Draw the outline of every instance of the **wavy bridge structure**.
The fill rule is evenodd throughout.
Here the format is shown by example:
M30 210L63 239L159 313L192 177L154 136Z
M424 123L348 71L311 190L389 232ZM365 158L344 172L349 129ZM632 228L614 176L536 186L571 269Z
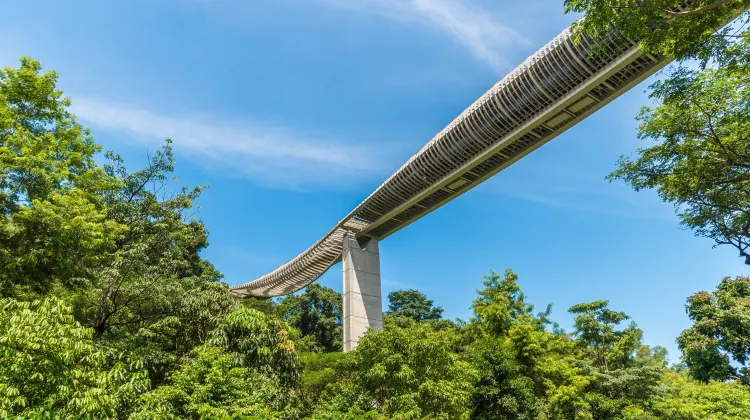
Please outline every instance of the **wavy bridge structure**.
M667 64L667 58L642 54L637 43L613 33L603 39L573 38L570 29L566 29L503 78L459 115L325 235L302 253L270 273L231 290L242 296L271 297L292 293L315 281L333 265L343 260L344 282L344 351L350 350L368 328L380 329L382 319L378 242L421 218L476 186L578 123Z

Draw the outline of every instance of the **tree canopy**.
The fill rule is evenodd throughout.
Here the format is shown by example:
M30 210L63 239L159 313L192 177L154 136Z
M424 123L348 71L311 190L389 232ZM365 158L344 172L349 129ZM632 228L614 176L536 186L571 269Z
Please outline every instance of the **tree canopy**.
M684 359L690 370L691 376L701 381L738 379L750 386L750 302L750 277L738 277L734 279L725 278L721 281L716 290L710 293L703 291L697 293L688 298L686 306L687 312L694 325L681 333L677 340L679 347L684 353Z
M593 37L602 37L615 30L630 39L640 40L640 47L645 53L670 57L682 60L696 57L704 63L712 59L723 56L726 48L735 40L744 36L747 32L745 25L750 17L746 11L750 4L749 0L651 0L647 1L633 0L563 0L566 12L584 13L584 18L574 23L574 31L579 34L586 34ZM737 24L732 26L725 26L735 19Z
M636 189L655 188L662 199L675 205L682 223L694 230L697 235L711 238L716 244L733 246L749 265L750 227L750 94L750 61L743 57L732 65L698 71L684 67L676 68L667 79L654 83L651 96L661 103L657 106L643 108L637 118L640 122L639 138L655 140L654 146L637 150L637 159L621 157L617 171L610 175L610 179L623 179ZM729 49L737 59L740 54L750 58L750 42L740 42Z
M413 289L407 290L399 290L388 293L389 304L387 314L396 317L404 317L413 319L417 321L430 320L439 320L442 318L443 308L438 306L434 306L434 301L427 298L425 294Z

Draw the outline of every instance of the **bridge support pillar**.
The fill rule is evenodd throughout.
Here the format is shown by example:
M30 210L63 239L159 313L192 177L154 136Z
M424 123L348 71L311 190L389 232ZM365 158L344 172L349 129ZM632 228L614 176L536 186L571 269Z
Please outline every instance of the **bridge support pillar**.
M363 251L353 235L345 235L342 254L343 266L343 351L347 352L353 350L362 336L370 328L377 330L382 330L382 305L379 248L377 239L371 239Z

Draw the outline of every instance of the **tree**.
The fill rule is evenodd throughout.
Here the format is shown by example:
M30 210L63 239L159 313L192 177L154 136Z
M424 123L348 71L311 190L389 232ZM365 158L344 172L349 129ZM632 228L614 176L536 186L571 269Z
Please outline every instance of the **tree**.
M703 383L692 380L686 375L669 371L664 378L664 383L669 389L669 393L659 398L654 399L651 412L655 418L666 419L691 420L745 420L750 409L750 393L741 384L712 381L708 383Z
M433 306L433 300L427 299L426 295L414 289L400 290L388 293L389 307L387 314L396 317L406 317L411 318L417 321L434 320L439 320L442 318L443 308L438 306Z
M327 287L312 282L302 294L286 296L279 304L279 308L284 318L290 326L299 330L303 337L308 337L312 342L305 343L306 350L328 352L339 351L343 348L342 333L343 308L341 294Z
M106 218L106 211L97 192L111 187L111 181L94 159L101 148L67 109L71 103L56 87L56 72L41 73L41 64L24 56L18 69L6 68L0 71L0 295L16 296L46 292L57 283L71 286L108 261L108 252L122 231L122 226Z
M666 368L668 363L668 353L667 349L661 346L656 346L642 345L636 350L635 359L635 365L641 367L652 366L650 367Z
M675 68L662 80L651 85L651 98L657 102L656 106L642 108L637 118L640 122L639 138L652 140L657 143L651 147L638 149L636 159L621 157L616 171L608 176L609 180L622 179L636 190L655 188L663 201L673 203L682 223L698 235L712 239L719 245L733 245L749 265L750 225L750 142L748 138L750 94L748 83L750 71L750 32L746 25L750 23L749 0L703 0L686 2L681 0L658 0L647 2L627 0L565 0L566 11L583 12L587 16L576 24L577 33L597 37L612 32L614 28L627 37L641 41L640 48L647 54L656 54L683 59L699 58L701 70L682 65ZM735 24L723 26L739 15Z
M483 284L485 288L477 291L478 297L473 303L474 316L466 329L466 336L470 341L466 354L478 373L472 400L472 417L477 418L511 418L524 419L547 418L586 418L589 408L584 399L584 388L590 383L590 378L582 374L580 369L569 362L575 352L573 342L553 325L554 333L546 331L545 326L550 324L548 318L551 312L551 304L544 312L534 315L534 306L527 303L518 281L518 275L508 268L503 277L493 271L490 275L484 277Z
M575 305L568 310L575 315L573 335L592 359L597 367L606 370L625 367L633 360L634 352L640 345L642 332L632 321L629 326L622 330L616 329L619 324L630 318L624 313L608 309L608 301L601 300L589 303L583 303Z
M657 348L654 356L650 348L644 349L642 345L642 332L633 321L623 329L618 329L619 324L631 318L625 313L609 309L607 301L601 300L596 302L576 304L568 310L575 315L573 337L575 337L584 357L580 364L584 372L593 378L586 388L586 400L589 404L592 416L597 419L618 419L624 411L641 411L647 408L652 399L664 394L668 389L660 383L665 370L664 364L655 363L664 352ZM636 351L640 350L640 360Z
M59 299L50 297L32 302L20 302L13 299L0 299L0 417L42 418L114 418L127 413L140 393L146 391L149 386L148 378L139 361L126 354L114 354L92 340L90 330L83 327L74 320L69 306Z
M718 380L722 381L731 379L740 380L747 385L750 385L750 313L750 277L737 277L733 279L727 277L722 280L714 292L698 292L687 299L686 310L694 325L683 331L677 339L678 344L683 353L683 359L687 365L691 376L701 381Z
M240 308L229 314L212 332L207 344L215 346L232 355L237 366L255 370L270 380L278 382L282 387L295 388L299 385L299 361L294 344L286 327L282 321L266 315L256 310L248 308Z
M397 327L386 321L385 330L366 334L353 352L349 353L339 380L327 388L328 395L319 405L314 418L362 418L368 415L372 418L406 418L465 419L469 417L468 404L470 400L473 378L475 373L470 364L461 360L453 350L459 337L454 331L448 330L437 332L428 324L412 322L410 327Z
M319 353L308 352L306 353L300 353L301 372L300 400L303 417L310 415L315 410L321 399L325 394L326 388L330 385L335 383L339 378L338 372L342 371L346 358L347 354L341 352Z
M564 0L566 14L572 12L585 13L585 19L580 20L574 24L574 32L578 34L584 33L597 38L607 36L615 29L621 34L630 39L641 40L640 48L647 54L662 55L679 59L698 58L705 63L708 59L721 57L728 46L736 39L745 36L744 26L750 18L750 14L744 11L750 6L749 0L695 0L687 2L683 0L651 0L646 2L635 0ZM727 23L737 17L739 29L731 26L723 28Z
M160 291L162 299L168 302L169 314L149 323L140 325L136 328L118 330L116 334L109 334L100 341L107 346L134 354L139 360L143 361L144 367L148 370L152 385L156 387L162 384L168 374L177 368L182 359L196 347L207 343L213 333L224 321L227 316L239 308L239 299L232 295L226 284L200 281L195 280L191 282L184 281L168 283L164 286L176 285L181 287L177 288L162 287Z
M479 376L472 397L472 418L481 419L509 418L520 419L531 419L538 418L539 412L538 401L533 378L527 375L527 370L523 364L518 361L518 355L513 345L506 340L495 338L491 339L485 338L472 343L470 351L470 359Z
M22 57L21 68L0 70L0 266L0 294L31 298L55 290L56 295L70 294L77 320L93 328L98 339L114 328L134 330L173 314L179 293L187 287L177 280L216 281L222 276L198 254L207 244L207 231L202 223L192 218L193 203L203 187L169 192L167 179L174 166L170 140L151 156L145 169L130 173L119 156L111 152L105 154L105 164L100 166L96 160L101 148L68 110L71 103L56 87L57 75L53 72L42 74L39 62Z
M675 205L682 224L694 230L697 235L713 239L717 245L733 245L745 260L746 265L750 263L750 167L750 61L743 58L733 65L699 71L680 67L667 79L654 84L652 96L662 103L654 108L643 108L638 116L640 122L639 137L652 139L658 143L646 149L639 149L637 159L620 157L618 170L609 175L609 179L623 179L636 190L655 188L662 199ZM742 42L730 48L733 55L750 57L750 42Z
M170 377L168 383L142 396L140 407L129 418L134 419L182 419L233 418L275 419L284 418L278 410L283 409L283 390L275 384L249 368L237 366L232 356L211 345L204 345L195 348L190 355L190 359Z
M473 324L479 327L483 331L499 336L505 335L514 322L527 321L542 330L548 322L547 317L551 311L551 305L548 306L545 312L533 315L534 306L525 302L525 297L517 281L518 275L510 269L506 269L503 277L493 271L488 275L484 276L483 284L485 288L477 291L478 297L473 301L472 308L474 313Z
M194 278L203 281L217 281L221 276L211 264L200 258L199 252L208 245L206 228L190 214L194 201L201 194L202 186L191 189L184 187L174 193L167 192L168 174L175 169L170 140L166 145L154 153L145 169L129 173L120 157L112 153L106 154L112 164L105 165L105 171L113 182L113 188L104 191L101 200L106 205L108 219L115 221L123 230L109 251L113 256L107 264L90 274L85 288L79 289L79 296L75 301L80 319L93 327L96 337L101 337L113 328L133 328L153 322L173 313L169 300L164 298L172 288L178 293L184 286L179 283Z

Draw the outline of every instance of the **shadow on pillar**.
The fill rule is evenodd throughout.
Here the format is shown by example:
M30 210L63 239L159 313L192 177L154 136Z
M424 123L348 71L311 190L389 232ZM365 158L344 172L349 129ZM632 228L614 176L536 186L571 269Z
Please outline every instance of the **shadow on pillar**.
M370 327L376 330L382 330L382 305L379 248L377 239L371 239L363 251L353 235L346 235L344 239L342 256L343 264L343 342L344 340L343 351L348 352L355 348L359 340Z

